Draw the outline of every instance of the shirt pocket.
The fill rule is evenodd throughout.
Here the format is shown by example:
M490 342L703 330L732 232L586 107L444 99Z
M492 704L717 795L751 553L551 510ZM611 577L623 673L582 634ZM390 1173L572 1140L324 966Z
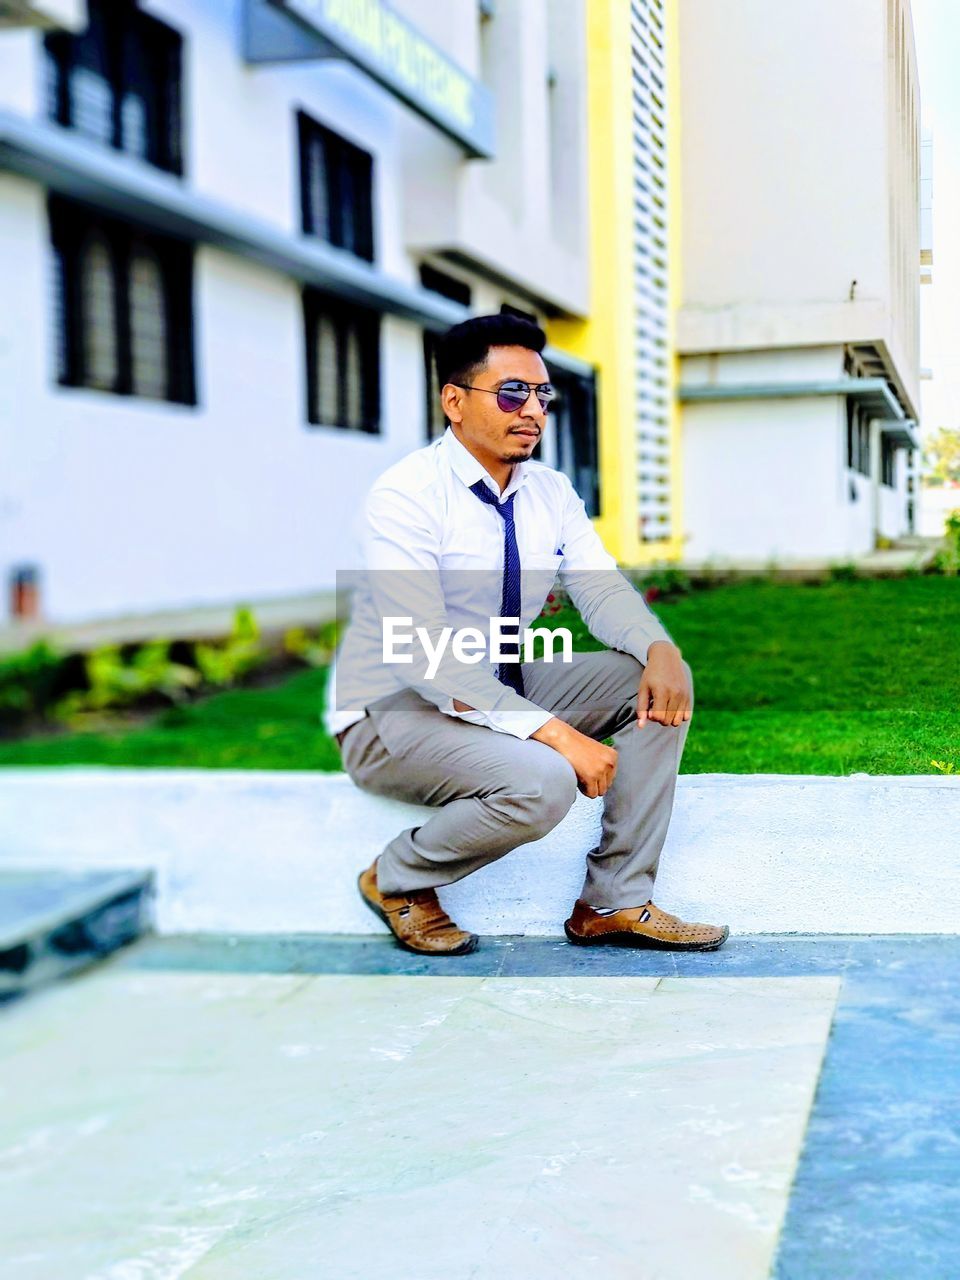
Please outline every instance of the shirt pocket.
M525 625L538 616L546 600L547 595L551 593L564 558L562 554L539 552L526 552L522 558L522 606Z

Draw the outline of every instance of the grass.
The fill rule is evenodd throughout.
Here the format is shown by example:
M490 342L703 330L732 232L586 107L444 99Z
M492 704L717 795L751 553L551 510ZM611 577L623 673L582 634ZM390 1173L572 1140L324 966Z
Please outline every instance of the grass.
M846 775L855 772L894 774L933 773L932 759L960 764L960 578L918 577L805 584L748 581L657 603L656 610L694 670L695 708L681 772L754 772ZM0 743L0 765L97 764L135 766L333 770L339 768L339 752L320 725L325 672L307 669L273 688L237 689L116 730L38 736ZM600 648L576 618L562 613L551 622L574 627L577 648Z
M341 768L338 746L325 732L319 719L324 699L325 670L304 669L272 688L236 689L214 695L186 706L161 712L146 723L120 724L110 731L39 735L20 740L0 742L0 766L90 764L147 767L179 767L332 770Z

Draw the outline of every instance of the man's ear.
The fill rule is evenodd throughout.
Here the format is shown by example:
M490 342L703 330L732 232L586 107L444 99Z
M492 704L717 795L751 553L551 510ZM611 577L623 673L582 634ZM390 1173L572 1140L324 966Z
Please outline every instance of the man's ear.
M446 383L441 391L441 405L447 419L451 424L460 425L463 417L461 405L462 401L462 390L458 387L451 383Z

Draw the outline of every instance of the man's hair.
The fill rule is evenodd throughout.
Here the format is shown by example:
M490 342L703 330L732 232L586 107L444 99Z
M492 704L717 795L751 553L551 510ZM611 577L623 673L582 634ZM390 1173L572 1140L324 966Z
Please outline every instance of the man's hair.
M452 327L439 338L436 347L436 361L439 384L441 388L448 383L470 383L485 367L490 348L497 346L519 346L541 354L546 344L546 336L543 330L533 322L510 314L494 314L471 318Z

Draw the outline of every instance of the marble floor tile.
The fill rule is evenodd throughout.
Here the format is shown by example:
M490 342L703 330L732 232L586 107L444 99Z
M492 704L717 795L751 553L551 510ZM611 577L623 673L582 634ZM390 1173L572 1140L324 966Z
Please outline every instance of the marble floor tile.
M538 1276L689 1280L708 1262L713 1280L766 1280L840 987L837 977L429 976L167 971L116 964L6 1009L0 1021L0 1276L4 1280L536 1280Z
M776 1280L806 1280L820 1276L859 1280L952 1280L960 1274L960 1096L957 1065L960 1048L960 944L957 939L856 939L840 998L775 1265Z

